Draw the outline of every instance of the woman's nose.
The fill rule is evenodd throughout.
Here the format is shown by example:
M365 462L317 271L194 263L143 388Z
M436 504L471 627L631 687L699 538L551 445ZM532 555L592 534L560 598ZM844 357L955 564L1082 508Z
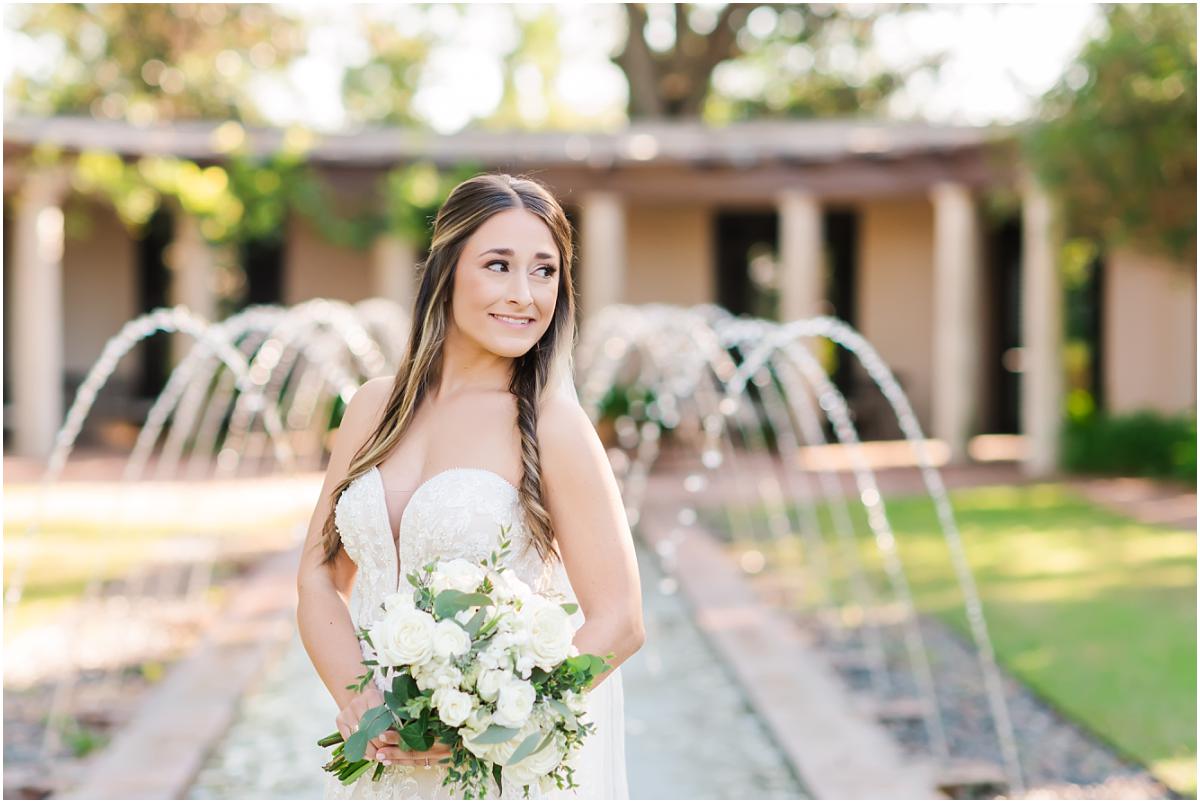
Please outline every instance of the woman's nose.
M532 303L532 295L530 291L529 280L521 271L513 271L511 280L508 285L509 295L509 300L517 303L526 306Z

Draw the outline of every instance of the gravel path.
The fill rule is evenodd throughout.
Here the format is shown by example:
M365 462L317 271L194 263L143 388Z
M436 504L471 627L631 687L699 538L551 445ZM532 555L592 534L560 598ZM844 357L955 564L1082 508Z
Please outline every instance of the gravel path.
M1085 799L1163 799L1175 796L1142 767L1121 758L1101 740L1062 715L1013 676L1001 669L1002 681L1029 797ZM973 759L1000 765L1001 750L986 700L981 674L973 643L934 618L920 617L921 634L928 650L938 701L951 754L955 759ZM888 654L896 696L916 697L915 684L897 639L888 639ZM918 722L886 722L888 728L907 750L927 755L926 731ZM838 671L854 689L868 686L868 674L856 668L841 667Z

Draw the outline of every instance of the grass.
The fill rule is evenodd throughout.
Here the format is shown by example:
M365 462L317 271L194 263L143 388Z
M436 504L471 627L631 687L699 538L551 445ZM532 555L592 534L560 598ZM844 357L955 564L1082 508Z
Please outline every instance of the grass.
M1058 709L1140 763L1178 794L1196 796L1196 533L1143 525L1093 506L1063 486L1046 484L1021 487L991 487L952 492L951 502L983 605L988 628L999 662ZM938 616L963 635L968 633L961 597L931 499L925 497L885 499L887 513L918 609ZM870 543L864 506L854 501L850 510L870 579L883 598L884 581L877 549ZM790 549L763 550L771 567L781 567L803 555L792 541ZM846 568L835 563L832 570L835 587L844 594ZM827 539L833 534L829 509L816 511ZM761 526L763 510L750 511Z
M42 521L31 541L27 535L29 522L20 520L5 520L4 564L3 575L6 589L24 558L24 550L30 550L31 554L20 604L7 621L15 631L24 630L58 614L83 592L92 578L111 579L124 576L137 567L158 558L170 557L174 541L181 538L211 539L215 543L252 540L259 548L276 548L286 545L289 529L296 522L291 517L255 519L251 526L234 529L189 529L186 525L170 526L126 525L115 531L112 525L104 522L63 519ZM248 540L247 528L254 533Z

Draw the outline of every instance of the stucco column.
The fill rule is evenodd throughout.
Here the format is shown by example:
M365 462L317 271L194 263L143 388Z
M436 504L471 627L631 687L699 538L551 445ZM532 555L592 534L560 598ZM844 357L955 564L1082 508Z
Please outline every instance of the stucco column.
M980 329L976 303L980 285L980 229L976 207L968 187L954 182L941 182L931 187L931 198L934 208L934 296L932 418L932 435L948 444L951 462L961 463L967 461L967 443L977 422L980 357Z
M1023 468L1027 475L1037 477L1050 475L1058 469L1064 386L1062 359L1063 333L1063 294L1057 263L1059 236L1053 202L1045 190L1026 170L1022 176L1022 282L1021 305L1022 311L1021 431L1025 434L1028 446Z
M372 296L387 299L397 304L407 313L412 313L415 296L415 281L417 254L416 248L407 240L394 234L385 233L380 235L373 243L371 252Z
M801 190L786 190L778 196L779 242L780 321L784 322L816 316L822 313L826 299L825 274L822 258L822 210L818 197Z
M23 456L43 459L49 456L64 415L63 286L64 219L62 204L68 185L66 171L53 168L29 172L16 197L13 279L15 302L11 305L15 346L11 351L13 363L13 443L15 452Z
M182 305L211 322L215 322L217 311L216 281L217 261L217 252L202 236L198 219L176 206L173 216L173 240L169 248L166 263L172 275L168 296L171 305ZM192 346L195 340L188 335L178 334L172 336L172 363L177 364Z
M585 193L581 201L581 246L582 264L579 293L583 319L590 319L603 308L623 301L625 291L626 247L627 234L624 202L618 194L604 190Z

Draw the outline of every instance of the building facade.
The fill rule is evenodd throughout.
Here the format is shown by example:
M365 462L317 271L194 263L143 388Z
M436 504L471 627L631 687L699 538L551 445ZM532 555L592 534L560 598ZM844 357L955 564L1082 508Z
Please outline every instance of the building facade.
M689 123L638 124L610 134L468 133L441 137L387 129L321 139L309 156L325 185L351 203L371 203L372 187L383 171L422 159L446 168L469 161L489 169L532 175L554 190L577 228L582 321L609 303L719 304L733 312L788 320L826 313L850 322L875 346L903 384L925 433L947 442L952 460L966 460L969 439L984 432L1025 435L1025 464L1034 475L1051 472L1056 464L1064 390L1064 305L1053 202L1011 155L1009 130L855 121L749 122L716 130ZM411 306L419 247L388 235L362 251L332 245L303 216L291 215L279 242L231 255L215 253L188 216L164 210L141 234L130 234L110 207L75 193L62 169L5 169L5 424L11 448L28 455L46 455L70 393L122 323L155 306L182 303L209 317L220 315L222 258L242 265L244 301L292 304L320 296L353 301L380 295ZM1111 413L1150 408L1173 413L1195 408L1195 272L1165 260L1117 250L1096 263L1092 368L1096 394ZM55 143L67 153L103 148L131 159L156 152L216 163L215 123L190 123L149 130L79 118L10 121L4 147L10 164L39 143ZM855 405L864 437L898 437L865 378L849 364L838 363L837 382ZM153 393L168 360L162 346L146 343L117 369L118 393L133 401ZM266 154L279 146L281 131L247 131L250 149Z

